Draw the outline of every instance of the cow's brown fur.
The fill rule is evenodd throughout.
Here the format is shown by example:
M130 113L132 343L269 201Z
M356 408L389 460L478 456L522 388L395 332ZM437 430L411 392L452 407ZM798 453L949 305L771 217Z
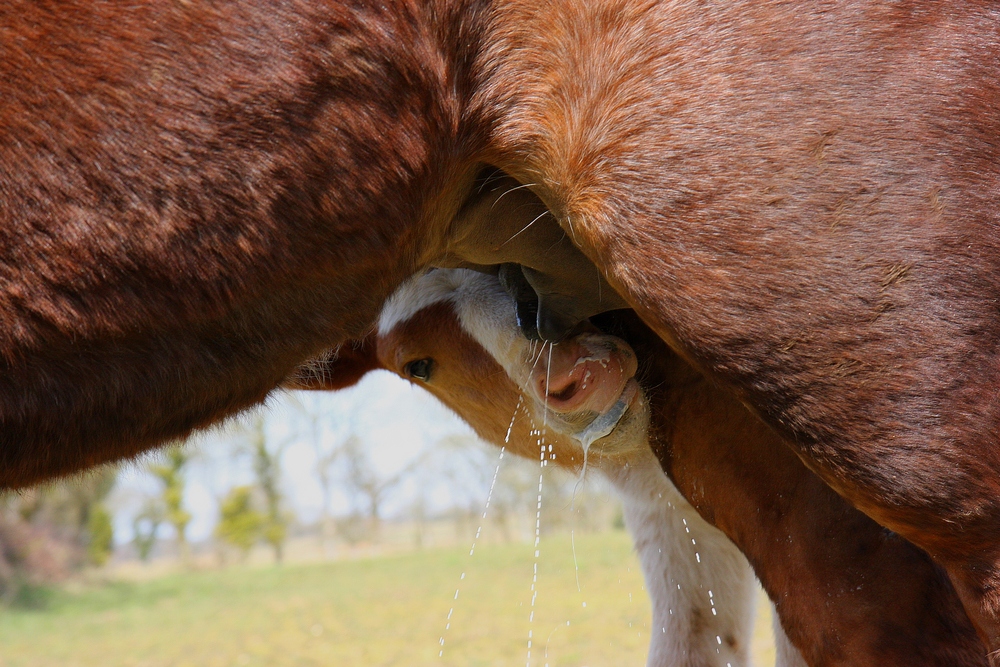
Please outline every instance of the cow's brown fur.
M461 185L453 164L440 162L441 153L452 151L458 118L445 62L423 6L403 1L352 5L302 1L135 3L13 0L0 9L0 157L1 283L0 298L0 485L16 486L130 455L260 401L297 364L339 337L364 330L386 294L421 263L435 228L417 221L459 205L445 193Z
M258 402L298 363L333 341L361 331L394 284L446 252L448 225L484 162L526 183L653 329L702 372L729 387L783 435L806 464L855 506L924 548L947 569L990 650L1000 653L1000 223L1000 76L1000 8L987 1L866 3L471 0L132 2L13 0L0 9L0 221L0 374L0 484L16 486L143 450Z
M642 358L649 360L644 382L650 389L652 445L666 471L681 492L707 520L721 529L744 552L775 605L786 632L810 665L985 665L984 650L945 572L923 552L852 507L807 469L783 441L733 396L711 383L663 346L663 342L633 325L628 337Z

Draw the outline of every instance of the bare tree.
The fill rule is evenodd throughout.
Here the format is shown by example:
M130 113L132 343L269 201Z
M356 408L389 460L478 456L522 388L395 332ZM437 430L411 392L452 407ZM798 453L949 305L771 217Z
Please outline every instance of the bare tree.
M394 474L387 476L381 475L374 466L360 438L352 434L338 447L338 458L343 462L341 482L355 505L355 517L364 519L364 536L374 542L378 542L380 538L383 506L385 501L400 484L423 462L423 458L419 457Z
M210 494L219 513L219 521L223 521L224 505L235 487L246 485L250 481L247 457L248 453L245 441L245 428L237 422L229 425L224 434L217 434L211 447L207 446L208 442L199 439L192 453L199 465L191 471L198 475L201 484ZM212 549L219 566L227 566L231 552L231 545L216 532L213 534Z
M181 445L175 445L164 450L163 461L149 464L149 469L163 485L161 496L164 518L174 529L178 553L182 563L190 564L190 547L187 540L186 529L192 517L183 507L184 492L186 484L186 469L192 457L190 453Z
M248 421L235 426L232 431L235 442L233 450L233 459L248 457L255 480L254 486L259 497L260 512L264 518L260 531L262 539L272 548L276 562L281 563L284 557L284 547L288 532L289 516L285 508L284 497L281 487L282 469L281 462L285 450L292 440L288 438L276 440L268 436L264 413L258 412Z
M333 501L333 486L335 481L334 466L339 456L339 448L334 448L324 453L317 445L314 449L316 456L315 471L318 479L321 493L321 506L319 520L319 535L321 547L325 556L329 558L332 554L333 541L336 533L336 528L331 509Z
M337 531L331 508L333 504L336 480L335 467L341 456L341 447L337 445L333 446L329 444L335 437L323 428L327 411L318 409L313 405L309 405L292 394L289 399L290 404L300 413L302 427L297 435L300 440L305 440L312 450L315 459L314 470L321 492L321 504L318 522L318 534L320 545L325 557L329 558L333 556L334 540ZM347 417L348 424L353 425L353 419ZM354 430L349 427L348 432Z
M143 505L142 509L133 519L133 543L140 559L144 562L148 560L156 543L158 530L165 518L164 510L161 504L154 499L148 498Z
M437 442L434 448L435 456L434 469L440 477L447 480L453 504L452 514L454 519L456 537L466 540L482 519L482 514L487 513L489 520L500 529L503 539L509 543L513 538L511 524L514 515L522 511L531 491L537 486L537 475L532 479L523 463L507 452L501 461L497 448L486 444L472 435L451 435ZM486 513L485 502L492 487L490 505Z
M273 450L268 448L268 440L266 436L263 417L259 417L255 420L251 438L253 457L253 466L258 486L263 496L265 508L262 536L273 550L276 562L281 563L284 555L284 544L287 538L288 520L287 514L283 510L283 496L280 489L281 459L286 443L276 446Z

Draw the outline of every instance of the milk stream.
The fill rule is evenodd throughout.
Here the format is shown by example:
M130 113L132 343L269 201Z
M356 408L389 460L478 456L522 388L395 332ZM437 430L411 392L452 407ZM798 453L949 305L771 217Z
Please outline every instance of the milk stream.
M528 631L526 661L526 667L531 667L531 657L533 644L535 607L537 598L538 566L540 554L540 534L543 482L543 470L546 464L546 445L544 435L544 430L533 429L531 434L537 437L536 441L540 450L539 461L539 474L537 494L536 516L534 546L534 557L532 581L530 588L531 596L529 608Z
M497 462L485 503L480 523L477 529L469 554L470 558L474 555L477 543L482 531L483 523L487 517L492 497L506 450L518 412L523 408L523 396L519 396L518 402L515 408L504 439L504 446L501 447ZM447 614L445 629L439 639L439 658L443 658L446 634L450 631L451 621L455 608L454 603ZM466 572L461 572L460 581L453 598L453 602L457 601L460 594L461 582L465 580Z

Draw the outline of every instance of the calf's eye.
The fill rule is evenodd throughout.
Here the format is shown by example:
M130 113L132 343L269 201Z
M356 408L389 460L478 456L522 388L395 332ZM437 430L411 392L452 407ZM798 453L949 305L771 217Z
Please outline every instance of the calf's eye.
M433 364L433 360L429 358L424 358L407 363L404 369L405 373L410 377L424 382L428 382L430 378Z

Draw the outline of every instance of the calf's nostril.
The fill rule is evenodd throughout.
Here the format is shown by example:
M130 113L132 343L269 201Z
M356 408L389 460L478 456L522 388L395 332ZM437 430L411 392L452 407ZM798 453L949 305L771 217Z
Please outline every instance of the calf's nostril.
M576 382L572 382L559 391L550 391L548 396L557 400L562 401L568 400L576 394L579 386Z
M577 393L580 384L574 378L568 377L553 377L542 371L537 380L538 396L553 399L559 401L567 400Z

